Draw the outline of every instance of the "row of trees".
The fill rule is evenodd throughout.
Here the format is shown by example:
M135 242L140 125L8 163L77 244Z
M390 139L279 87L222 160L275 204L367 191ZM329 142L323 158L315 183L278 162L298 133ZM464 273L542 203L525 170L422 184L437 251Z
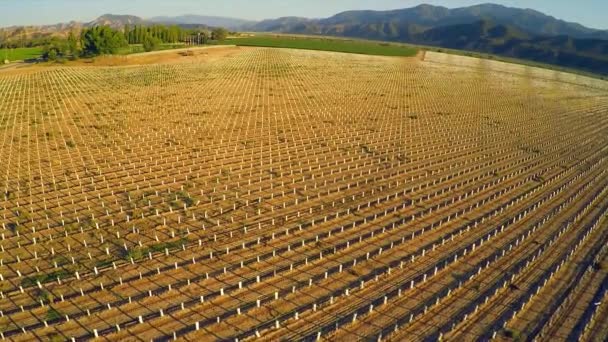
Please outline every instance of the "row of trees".
M175 25L169 27L162 25L145 26L141 25L132 26L126 24L123 31L128 44L143 44L144 49L147 51L155 50L162 43L174 44L180 42L196 42L200 44L207 44L209 40L220 41L226 39L228 32L225 28L217 28L210 31L206 29L185 29Z
M188 29L175 25L170 26L160 25L147 26L139 25L125 25L124 29L122 33L128 44L145 44L149 45L154 42L157 45L165 43L168 44L175 44L181 42L195 42L205 44L210 40L218 41L223 40L227 37L228 31L222 28L211 30L196 28ZM47 34L37 33L27 36L24 28L22 28L16 30L9 39L8 31L4 29L0 29L0 48L14 48L25 47L46 46L57 51L66 50L66 42L61 43L57 37L53 37ZM197 40L192 38L197 36Z
M157 25L146 27L139 25L132 27L127 25L122 32L107 26L98 26L82 30L79 39L72 31L66 39L52 38L44 45L43 57L52 60L67 58L74 58L108 54L116 54L122 48L126 47L130 44L142 44L145 51L157 50L162 43L174 43L192 41L192 37L203 37L197 41L202 44L206 44L210 40L223 40L228 36L228 31L222 28L212 30L184 29L178 26L167 27L163 25Z
M153 37L163 43L176 43L184 40L189 33L188 31L176 25L168 27L163 25L157 25L149 26L137 25L132 27L129 25L125 25L123 32L129 44L143 44L148 37Z

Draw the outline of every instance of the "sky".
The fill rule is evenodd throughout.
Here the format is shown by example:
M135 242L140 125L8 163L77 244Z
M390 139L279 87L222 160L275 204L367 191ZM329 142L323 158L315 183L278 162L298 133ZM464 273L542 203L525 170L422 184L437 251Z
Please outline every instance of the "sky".
M444 0L281 0L219 0L215 1L203 0L0 0L0 27L16 25L35 25L52 24L72 21L90 21L105 13L120 14L129 14L147 18L155 16L171 16L189 14L220 16L256 20L286 16L299 16L315 18L327 17L345 10L367 9L382 10L412 7L422 3L437 5L453 8L473 5L486 2L492 2L512 7L531 8L560 19L580 23L591 28L608 29L608 0Z

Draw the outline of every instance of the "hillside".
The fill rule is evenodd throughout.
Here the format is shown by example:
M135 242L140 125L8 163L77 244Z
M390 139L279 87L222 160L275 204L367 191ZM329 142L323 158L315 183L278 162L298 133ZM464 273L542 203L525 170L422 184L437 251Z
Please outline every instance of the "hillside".
M74 21L69 23L64 23L52 25L36 26L15 26L4 28L0 28L0 42L6 42L15 41L19 42L25 40L33 40L40 39L51 36L61 37L63 38L67 37L68 33L72 31L80 31L84 25L83 23L75 22Z
M422 5L411 8L387 11L348 11L323 19L311 19L292 17L265 20L247 28L253 31L338 36L419 44L489 53L583 70L608 75L608 32L585 27L579 24L563 21L530 9L519 9L490 4L454 9L428 5Z
M53 36L66 36L69 31L78 31L85 27L105 25L120 29L127 25L152 25L158 23L181 26L186 28L205 27L224 27L237 31L272 32L347 37L408 43L474 51L530 60L604 74L608 74L608 31L589 28L579 24L561 20L534 10L513 8L492 4L484 4L454 9L423 4L415 7L385 11L346 11L327 18L313 19L298 17L284 17L256 22L234 18L196 15L185 15L173 17L164 16L145 19L136 16L106 14L88 23L71 22L67 24L8 28L0 30L0 38L5 41L15 41Z
M73 21L52 25L26 26L13 26L4 28L0 28L0 43L7 42L15 42L20 45L21 42L30 41L30 45L38 46L45 39L52 37L66 38L70 32L74 32L79 33L82 29L97 26L109 26L115 29L122 30L127 25L150 25L159 24L159 22L148 20L137 16L129 15L123 15L105 14L87 23ZM163 24L175 24L185 28L210 28L222 25L208 25L192 22L193 23L186 22L182 23L174 22L167 22ZM214 23L218 24L219 16ZM248 21L242 21L244 24Z
M410 37L412 42L423 44L456 49L477 51L561 66L603 74L608 74L608 40L578 39L566 36L545 37L533 36L513 26L500 25L489 21L480 21L475 23L456 25L434 28Z
M436 27L460 24L468 24L482 20L488 20L503 25L512 25L536 35L546 35L550 36L565 35L580 39L608 39L608 31L604 31L585 27L579 24L563 21L530 9L511 8L493 4L485 4L468 7L450 9L443 7L423 4L415 7L388 11L346 11L324 19L309 19L288 17L284 18L265 20L246 28L255 31L267 31L284 32L289 31L293 33L318 33L359 31L366 37L402 38L395 29L411 25L419 30L424 30Z
M109 26L116 29L122 29L126 25L139 25L147 23L145 20L139 17L130 15L121 15L105 14L86 24L87 27L100 26Z
M212 16L190 15L184 15L173 17L164 16L154 17L147 20L147 21L152 23L186 25L203 25L213 27L224 27L233 30L238 30L247 25L252 25L256 22L241 19L224 17Z

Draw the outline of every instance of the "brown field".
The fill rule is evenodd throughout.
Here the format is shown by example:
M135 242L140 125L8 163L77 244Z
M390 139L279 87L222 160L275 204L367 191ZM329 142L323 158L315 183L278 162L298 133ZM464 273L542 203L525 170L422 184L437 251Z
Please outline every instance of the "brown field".
M0 204L2 227L0 245L0 338L14 340L192 340L392 340L397 341L450 340L604 340L608 335L608 246L608 83L574 75L516 65L427 52L423 58L393 58L281 49L224 47L184 56L176 52L72 63L67 65L11 69L0 73Z

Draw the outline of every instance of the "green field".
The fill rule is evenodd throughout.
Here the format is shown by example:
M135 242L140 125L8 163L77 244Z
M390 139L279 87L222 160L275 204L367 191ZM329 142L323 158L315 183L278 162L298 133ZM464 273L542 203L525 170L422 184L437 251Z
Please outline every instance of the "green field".
M221 43L242 46L251 46L302 49L341 52L371 55L396 56L415 56L418 51L414 48L406 46L382 42L377 42L357 40L335 39L320 37L266 36L256 36L252 37L243 37L227 39Z
M10 61L14 61L30 59L39 57L42 53L42 47L33 47L31 48L26 48L4 49L0 49L0 62L6 59Z

